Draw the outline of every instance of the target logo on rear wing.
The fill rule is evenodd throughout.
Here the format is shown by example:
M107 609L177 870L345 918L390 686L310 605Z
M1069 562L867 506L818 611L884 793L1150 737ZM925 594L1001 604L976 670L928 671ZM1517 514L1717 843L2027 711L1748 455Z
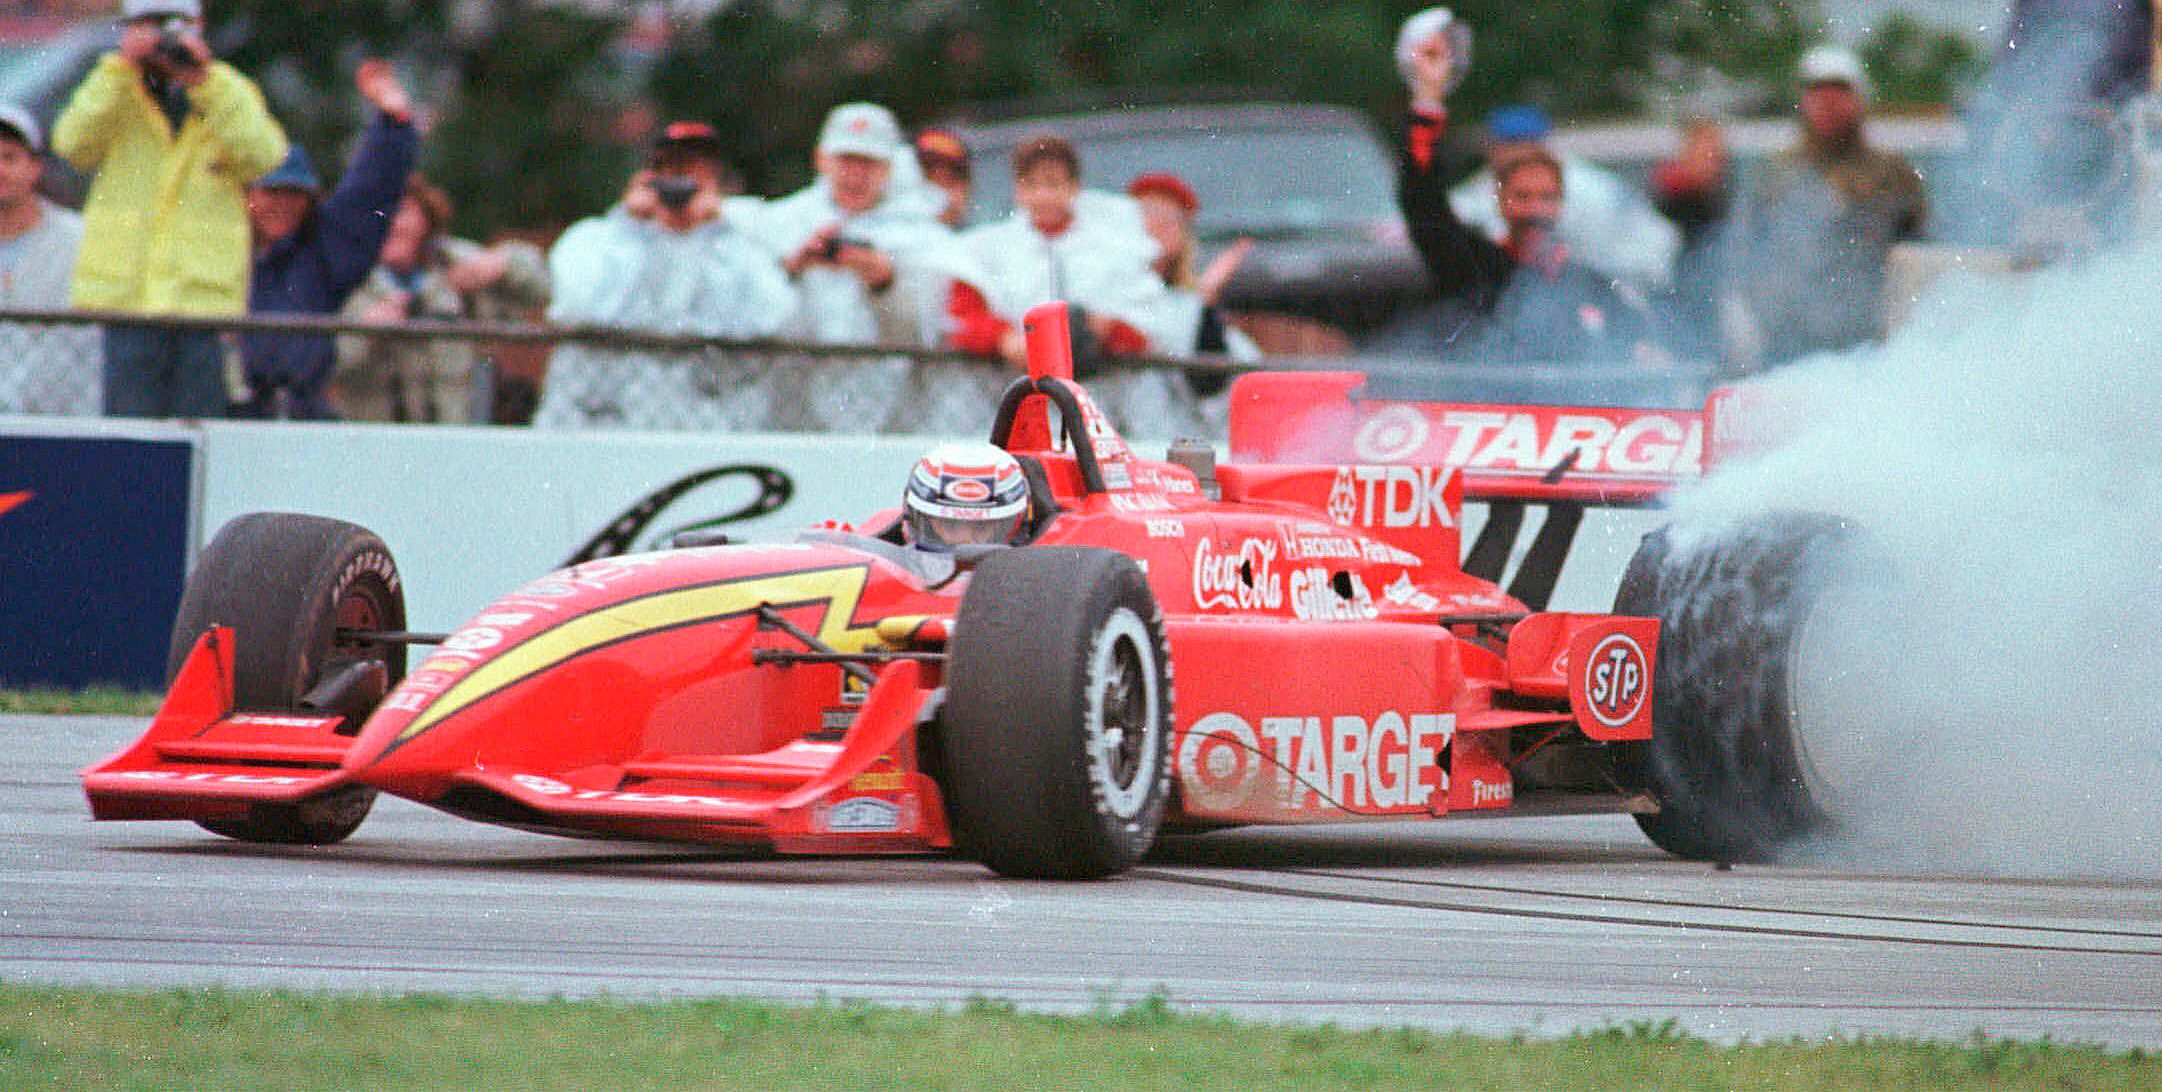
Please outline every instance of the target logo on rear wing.
M1230 444L1234 461L1436 465L1462 469L1465 498L1624 504L1646 503L1703 473L1707 414L1689 410L1461 404L1363 399L1357 392L1365 379L1356 373L1255 373L1239 377L1231 397Z

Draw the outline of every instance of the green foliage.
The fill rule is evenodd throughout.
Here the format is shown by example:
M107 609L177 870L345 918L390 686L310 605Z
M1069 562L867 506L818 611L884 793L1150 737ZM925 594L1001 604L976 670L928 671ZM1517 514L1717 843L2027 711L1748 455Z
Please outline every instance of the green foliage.
M455 53L460 90L456 106L431 135L425 159L429 173L460 202L459 224L483 236L501 228L559 223L601 211L616 199L637 162L638 150L615 138L615 113L634 91L608 53L616 31L610 23L551 7L503 22L491 35Z
M1954 94L1978 76L1984 62L1972 44L1955 34L1929 28L1903 13L1889 18L1868 40L1861 51L1874 82L1878 102L1896 106L1921 106L1942 105L1952 101Z
M417 5L390 0L220 0L207 6L213 23L211 42L231 51L224 57L262 84L282 125L326 170L336 174L339 150L361 121L359 99L350 92L352 71L365 57L398 55L410 43L428 39L441 29L432 17L441 5Z
M110 687L96 687L77 691L42 689L20 690L0 690L0 713L82 715L147 716L154 714L162 695L131 691Z
M438 121L424 146L422 168L458 200L455 228L486 237L506 228L554 225L597 211L615 200L637 156L612 130L618 109L639 95L639 80L614 49L621 29L614 20L584 14L576 7L519 0L464 5L406 0L223 0L210 6L214 38L239 40L229 59L260 80L278 117L330 177L342 172L342 154L365 117L350 82L355 68L366 57L392 58L423 111ZM451 18L462 7L470 17Z
M1053 5L1042 0L733 0L701 25L679 25L661 54L592 7L525 0L220 0L211 13L246 40L232 58L262 80L280 116L330 171L360 118L348 79L366 54L396 57L418 97L442 117L423 154L427 167L460 201L458 229L483 236L505 228L548 228L597 211L615 198L656 120L687 117L715 122L753 192L785 193L810 177L809 151L824 113L838 103L866 98L891 105L907 124L925 125L973 104L1031 99L1052 108L1109 105L1204 90L1354 105L1385 121L1401 107L1403 90L1390 53L1396 28L1421 0L1174 0ZM1473 118L1504 102L1535 101L1565 119L1786 107L1792 66L1816 24L1813 0L1581 0L1533 5L1514 0L1455 0L1452 7L1475 28L1474 61L1453 105ZM1867 49L1887 102L1942 102L1976 61L1965 41L1895 17Z
M2154 1088L2162 1068L2153 1056L2043 1041L1804 1040L1724 1046L1697 1039L1666 1020L1555 1038L1491 1038L1402 1028L1381 1030L1247 1022L1182 1012L1162 993L1079 1017L1048 1016L982 1000L950 1012L897 1009L848 1000L796 1007L721 999L642 1004L613 1001L514 1002L436 997L367 997L209 989L139 993L0 985L0 1088L299 1088L682 1088L686 1087L1071 1088L1752 1088L1808 1090L1890 1088Z
M1300 0L1170 0L1166 3L1061 5L995 0L969 5L852 0L809 6L787 0L742 0L717 14L703 34L689 36L660 66L652 90L667 114L711 118L728 134L756 189L783 190L808 176L807 150L826 108L863 98L887 103L911 124L927 124L968 104L1020 99L1069 104L1109 104L1207 88L1352 105L1386 118L1400 108L1403 90L1390 53L1397 25L1419 5L1362 0L1317 6ZM1742 79L1785 74L1805 44L1803 4L1764 0L1587 0L1565 4L1524 4L1509 0L1459 0L1454 9L1477 29L1473 63L1455 104L1474 116L1502 102L1535 101L1566 117L1641 113L1672 87L1700 84L1714 71Z

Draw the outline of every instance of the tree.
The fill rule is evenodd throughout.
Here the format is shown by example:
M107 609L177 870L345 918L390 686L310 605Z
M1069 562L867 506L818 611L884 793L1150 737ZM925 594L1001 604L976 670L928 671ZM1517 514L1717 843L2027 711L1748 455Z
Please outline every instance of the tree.
M1942 106L1981 72L1983 60L1971 42L1957 35L1926 27L1903 13L1887 20L1861 50L1874 80L1878 100L1896 106Z
M1400 107L1403 92L1389 55L1397 25L1415 5L1367 0L1318 5L1301 0L1202 0L1064 5L995 0L960 6L939 0L842 0L817 6L783 0L740 0L714 16L702 33L686 36L658 69L652 91L669 114L711 118L732 139L756 186L782 189L807 175L807 153L824 110L852 98L886 102L911 124L926 124L968 103L1017 99L1077 99L1113 105L1173 89L1236 88L1261 96L1351 104L1388 118ZM1566 4L1524 4L1514 0L1459 0L1454 9L1476 28L1475 60L1457 103L1474 116L1502 102L1535 101L1564 116L1635 115L1660 102L1662 88L1727 75L1783 80L1805 43L1806 5L1772 0L1575 0Z
M483 238L505 228L547 227L607 206L620 190L633 158L613 127L620 107L639 93L612 52L617 22L534 0L498 0L481 4L417 3L410 0L227 0L214 6L213 39L237 41L230 60L260 78L277 117L333 177L363 117L349 81L359 61L372 55L392 58L435 123L423 148L423 169L457 199L456 228Z
M484 235L500 228L559 225L613 200L655 121L667 116L715 122L755 192L781 192L804 181L817 126L830 106L861 98L887 103L909 124L927 124L971 103L1045 98L1113 105L1212 87L1251 96L1351 104L1387 121L1401 108L1403 91L1389 53L1399 21L1423 4L1401 0L1178 0L1051 4L1028 0L732 0L700 24L680 26L657 56L621 20L585 14L588 6L538 0L225 0L212 11L244 41L234 60L261 76L281 119L327 164L359 121L347 79L362 55L391 55L442 119L423 152L428 169L460 199L459 229ZM1581 0L1533 5L1514 0L1455 0L1454 9L1475 28L1474 62L1454 105L1471 118L1502 102L1533 101L1567 118L1782 108L1791 102L1790 73L1815 24L1813 0ZM1942 100L1964 62L1952 42L1893 20L1869 51L1889 101Z

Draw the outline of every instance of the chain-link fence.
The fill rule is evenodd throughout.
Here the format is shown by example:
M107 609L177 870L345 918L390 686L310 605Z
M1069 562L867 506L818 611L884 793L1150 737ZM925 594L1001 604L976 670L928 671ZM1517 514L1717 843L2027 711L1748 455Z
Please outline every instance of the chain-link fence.
M101 412L103 400L102 355L99 330L94 326L36 320L20 321L0 321L0 413L91 416Z
M96 414L102 405L101 325L110 322L215 331L227 347L227 383L236 405L255 416L278 416L279 390L253 390L244 378L237 348L242 336L321 337L335 344L338 363L330 382L332 404L347 421L528 423L535 427L968 435L985 431L1013 369L992 359L896 346L837 346L770 341L744 341L532 324L422 323L382 326L300 317L148 318L104 313L0 311L0 413ZM1222 389L1236 366L1221 359L1104 361L1086 382L1113 421L1136 438L1162 439L1222 432Z
M271 406L250 404L236 349L243 335L314 336L334 342L339 362L331 379L332 404L346 420L427 423L487 422L543 428L938 435L986 435L1000 395L1017 372L994 359L895 346L836 346L774 341L744 341L533 324L428 323L376 326L323 318L148 319L150 324L215 331L227 347L228 387L245 416L279 416L275 391ZM1722 376L1706 363L1596 365L1443 363L1417 358L1271 357L1260 367L1363 371L1370 397L1462 403L1696 407ZM42 313L0 310L0 414L97 414L101 408L101 324L146 324L141 317L84 312ZM1084 370L1083 382L1124 434L1139 441L1224 436L1228 380L1245 367L1223 359L1118 358Z

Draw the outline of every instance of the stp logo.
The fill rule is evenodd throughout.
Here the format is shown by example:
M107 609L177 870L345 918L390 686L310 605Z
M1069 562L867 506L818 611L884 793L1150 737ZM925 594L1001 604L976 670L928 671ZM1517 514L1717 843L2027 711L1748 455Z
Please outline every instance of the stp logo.
M990 487L984 482L974 479L963 479L951 482L948 486L948 492L956 500L966 503L979 503L988 499L991 494Z
M1594 646L1585 665L1586 692L1592 716L1600 723L1611 728L1622 728L1638 718L1649 690L1648 660L1641 645L1629 635L1616 633L1604 638Z

